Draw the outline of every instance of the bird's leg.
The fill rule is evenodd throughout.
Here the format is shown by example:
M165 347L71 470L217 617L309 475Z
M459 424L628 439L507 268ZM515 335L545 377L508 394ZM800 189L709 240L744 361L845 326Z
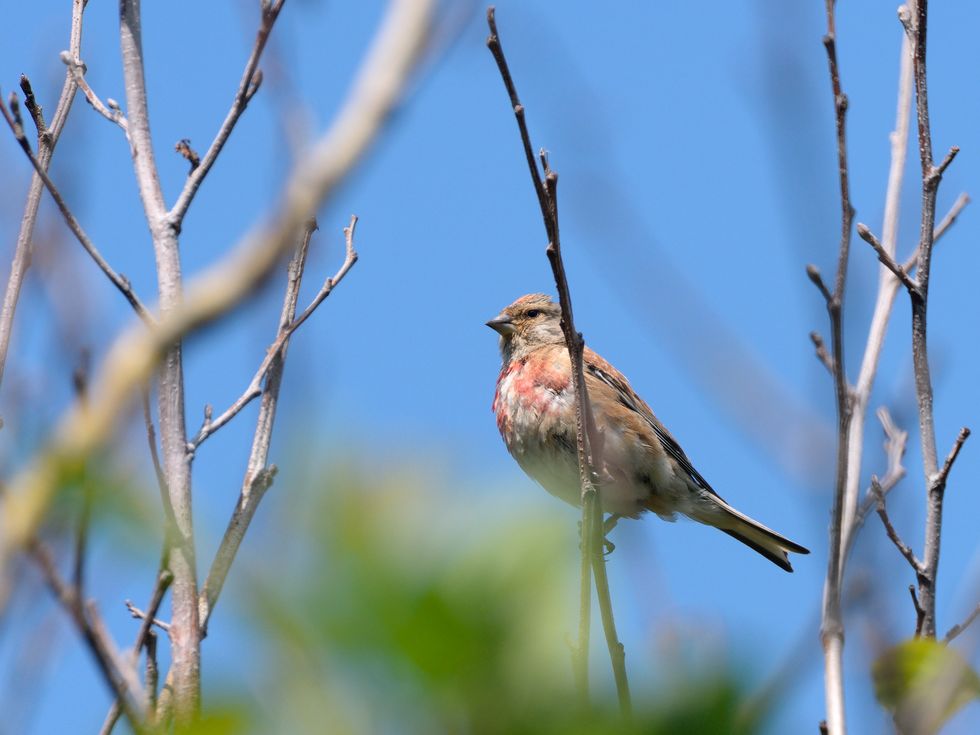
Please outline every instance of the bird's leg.
M619 520L622 516L618 514L610 514L605 520L603 526L603 541L606 556L610 555L615 549L615 545L606 537L616 526Z

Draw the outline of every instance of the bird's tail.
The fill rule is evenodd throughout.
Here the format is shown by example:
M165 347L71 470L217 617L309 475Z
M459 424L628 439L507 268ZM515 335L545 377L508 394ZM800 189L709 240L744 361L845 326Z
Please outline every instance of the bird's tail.
M723 513L712 517L708 522L756 551L787 572L793 572L788 556L788 552L803 554L810 554L808 549L784 537L722 502L718 504Z

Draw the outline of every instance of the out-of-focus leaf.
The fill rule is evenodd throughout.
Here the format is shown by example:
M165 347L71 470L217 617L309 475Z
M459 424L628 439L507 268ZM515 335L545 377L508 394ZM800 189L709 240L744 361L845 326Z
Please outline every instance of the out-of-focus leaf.
M980 678L956 650L933 639L917 638L902 642L879 657L872 667L876 696L881 704L894 713L897 722L904 733L935 733L948 718L972 699L980 697Z

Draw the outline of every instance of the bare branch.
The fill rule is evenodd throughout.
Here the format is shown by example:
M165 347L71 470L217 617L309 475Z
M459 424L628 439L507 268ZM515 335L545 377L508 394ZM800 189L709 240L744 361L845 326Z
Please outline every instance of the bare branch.
M169 634L171 629L169 624L162 620L156 618L152 612L145 612L136 606L131 600L127 599L124 604L132 617L144 621L148 630L152 625Z
M33 540L27 548L39 567L52 593L69 615L93 654L108 685L122 703L124 713L136 731L141 732L146 709L138 678L134 669L120 657L93 604L86 605L78 594L78 590L69 585L59 574L49 549L39 541Z
M925 611L922 607L919 601L915 586L910 584L908 588L916 617L916 622L914 632L914 637L917 638L921 636L925 615Z
M108 263L84 231L70 210L39 159L33 153L24 133L22 125L17 122L14 116L0 100L0 112L6 120L19 144L54 201L70 229L86 251L113 284L123 295L142 319L148 323L153 321L149 312L134 292L128 279L114 270Z
M963 427L960 431L949 454L947 456L937 478L935 480L933 485L944 488L953 465L964 443L971 433L969 427Z
M61 470L102 444L135 391L146 382L157 364L158 356L183 335L214 320L240 302L264 278L322 200L330 194L360 158L394 108L426 38L433 0L395 0L375 39L344 106L332 126L301 159L287 180L284 197L266 224L249 233L226 257L189 282L180 304L149 330L138 324L130 327L116 340L99 369L93 373L90 401L69 407L58 422L51 441L12 478L0 500L0 608L9 595L10 557L30 540L51 503Z
M912 550L900 537L893 525L887 513L883 491L877 477L872 475L871 486L871 491L876 500L876 508L889 538L911 566L917 575L922 573L923 565L916 557Z
M86 69L84 62L77 56L68 51L63 51L60 56L63 63L68 67L69 73L73 75L75 82L84 95L86 100L95 111L117 126L122 130L131 149L133 151L133 142L130 136L128 121L116 102L110 98L105 104L90 86L84 76Z
M269 36L285 1L276 0L269 3L263 3L261 7L261 21L253 48L245 67L240 83L231 107L214 140L198 166L192 162L191 170L182 192L168 215L170 222L179 231L184 216L201 184L213 165L241 115L256 92L261 82L261 73L257 68Z
M163 566L159 571L143 621L140 626L129 658L134 668L138 662L140 649L152 639L155 646L155 637L152 631L153 622L168 588L172 583L173 575ZM110 735L121 714L120 702L117 698L111 706L100 731L100 735ZM148 710L150 714L148 719L152 721L154 712L154 701L157 687L147 677L146 684L147 695L150 701ZM148 659L151 655L148 647L147 652Z
M807 275L811 281L818 289L828 304L833 300L833 296L824 283L820 270L816 265L810 264L806 267Z
M200 166L200 156L191 147L190 140L185 138L179 141L175 146L175 151L188 161L190 165L190 172L191 174Z
M962 211L971 200L969 196L965 193L961 193L942 220L936 227L934 231L934 244L938 242L942 237L953 225ZM918 264L919 250L918 245L902 266L905 271L911 273Z
M341 281L353 265L357 262L358 256L353 244L354 232L358 218L354 215L345 230L345 259L339 270L331 277L327 278L319 291L312 301L300 315L287 324L267 350L265 357L243 393L220 415L216 419L212 419L212 412L206 409L204 422L197 435L189 443L189 451L193 452L210 436L230 421L253 400L262 394L262 382L266 377L271 366L278 357L291 336L330 294L335 286ZM305 235L307 242L316 228L316 223L313 219L312 226Z
M43 115L43 110L40 104L36 100L30 80L24 73L20 78L20 86L25 98L25 105L35 125L38 136L39 143L46 138L48 131Z
M867 226L862 223L858 223L856 227L859 236L867 242L874 249L878 256L879 261L889 269L906 287L911 292L917 290L918 286L916 282L912 279L903 267L898 264L884 248Z
M824 341L821 335L815 331L810 332L810 338L815 348L816 356L825 367L832 376L835 370L834 361L827 349Z
M24 278L31 261L33 235L44 185L40 176L36 173L32 176L14 251L14 255L0 312L0 381L2 378L10 342L17 305ZM66 122L77 88L72 74L66 73L58 104L49 124L38 138L38 159L42 167L47 171L56 145ZM78 54L81 44L83 11L85 6L85 0L73 0L70 39L70 47L73 53ZM27 104L29 112L36 103L21 82L28 100ZM40 105L37 105L38 117L42 119L40 113Z
M844 635L841 595L847 533L848 481L849 434L853 407L853 399L844 366L842 309L849 256L852 224L854 212L850 197L846 136L846 115L848 100L842 89L836 49L835 0L826 0L827 34L823 37L834 103L841 213L841 222L838 260L833 291L829 293L815 266L808 266L807 273L824 295L829 319L838 433L834 495L829 532L829 551L821 620L821 636L825 665L825 693L827 724L831 735L843 735L846 731L842 655Z
M953 146L938 168L934 165L927 88L926 56L928 0L916 0L911 13L903 21L912 39L912 59L915 84L919 150L922 175L922 202L916 279L920 289L911 295L912 319L912 348L922 456L927 495L925 539L921 572L918 576L919 597L924 613L922 635L936 637L936 589L941 540L944 484L934 481L941 476L938 464L933 407L933 394L927 344L927 312L932 254L935 235L935 212L938 187L944 171L959 151Z
M603 552L603 512L595 467L601 467L602 437L598 434L592 414L583 368L584 339L574 326L571 298L561 252L557 197L558 176L550 167L546 152L542 149L539 154L544 180L534 155L526 123L524 107L521 103L503 51L495 21L495 12L492 6L487 11L489 34L487 45L496 62L514 112L530 174L541 211L548 240L546 252L553 271L562 315L561 324L571 363L576 405L577 451L581 490L582 518L582 552L578 646L573 657L577 686L584 696L588 691L588 657L591 598L591 577L595 578L597 596L621 710L625 717L630 717L632 708L625 662L625 652L616 632Z
M967 629L980 615L980 604L978 604L962 623L955 625L948 631L944 637L944 640L947 644L957 637Z
M883 427L886 438L884 444L888 465L886 475L879 481L879 487L882 495L886 496L905 475L906 471L902 463L907 444L908 432L899 428L893 421L887 409L883 406L878 409L877 415ZM869 486L864 500L860 506L855 517L852 531L848 538L848 552L852 541L858 529L862 527L868 514L877 504L877 497Z
M240 496L203 587L200 599L200 614L202 629L206 635L207 624L244 536L266 491L271 485L275 472L275 467L266 467L288 344L290 336L302 322L295 315L311 237L317 226L312 219L288 267L287 282L277 335L260 370L266 377L266 387L260 409L249 460ZM337 273L326 281L330 286L327 295L343 278L358 258L352 240L357 219L354 215L345 231L346 252L344 261ZM325 296L307 307L310 314Z

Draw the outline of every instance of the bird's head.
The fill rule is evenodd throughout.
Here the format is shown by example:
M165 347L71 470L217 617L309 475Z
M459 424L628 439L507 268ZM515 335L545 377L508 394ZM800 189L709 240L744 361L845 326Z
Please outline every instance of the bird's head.
M529 294L519 298L486 324L500 334L500 346L504 361L508 362L515 357L521 357L535 348L546 345L564 343L564 338L560 323L561 319L561 311L559 305L555 304L550 297L544 294Z

